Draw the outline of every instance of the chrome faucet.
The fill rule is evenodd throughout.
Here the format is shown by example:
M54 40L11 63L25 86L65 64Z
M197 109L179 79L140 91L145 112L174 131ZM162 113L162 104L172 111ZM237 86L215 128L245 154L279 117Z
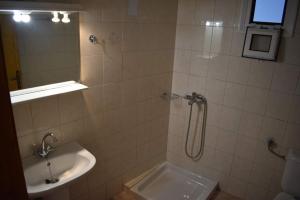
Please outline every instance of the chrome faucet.
M50 132L48 133L43 137L41 145L38 147L37 152L37 153L40 157L45 158L47 157L49 153L55 150L55 148L48 143L47 143L46 139L49 137L53 138L52 139L53 144L54 143L58 141L56 137L55 137L53 133Z

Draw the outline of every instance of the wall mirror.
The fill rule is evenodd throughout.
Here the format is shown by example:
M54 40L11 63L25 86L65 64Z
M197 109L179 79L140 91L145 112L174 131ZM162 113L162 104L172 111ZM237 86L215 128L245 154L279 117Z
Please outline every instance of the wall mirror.
M45 12L43 13L33 13L27 16L23 14L19 15L17 13L13 14L1 13L0 18L2 48L3 50L8 79L9 91L13 91L73 80L78 82L80 74L80 58L79 35L79 13L66 14L57 12L55 13Z

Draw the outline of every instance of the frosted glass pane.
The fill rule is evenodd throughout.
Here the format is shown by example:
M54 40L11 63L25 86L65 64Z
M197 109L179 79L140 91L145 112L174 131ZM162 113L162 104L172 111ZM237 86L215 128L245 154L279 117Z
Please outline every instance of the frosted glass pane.
M256 2L253 17L253 22L257 22L274 23L278 23L278 24L282 23L284 12L285 0L256 0Z

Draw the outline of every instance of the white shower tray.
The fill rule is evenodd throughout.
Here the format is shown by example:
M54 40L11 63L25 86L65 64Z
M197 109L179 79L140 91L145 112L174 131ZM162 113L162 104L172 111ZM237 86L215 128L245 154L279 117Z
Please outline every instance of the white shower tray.
M150 170L142 178L140 176L127 184L126 183L127 187L130 187L130 190L143 199L148 200L205 200L209 198L217 187L218 183L216 182L183 169L175 166L168 162L166 162Z

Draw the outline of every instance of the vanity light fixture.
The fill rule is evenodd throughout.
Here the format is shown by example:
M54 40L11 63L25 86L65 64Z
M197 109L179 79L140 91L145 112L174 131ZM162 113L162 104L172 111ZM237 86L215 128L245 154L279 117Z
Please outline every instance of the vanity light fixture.
M63 14L62 22L65 23L69 23L70 21L69 14L66 12L61 12L61 14Z
M27 23L29 23L31 19L30 15L28 14L24 14L20 15L22 16L22 22Z
M29 23L31 19L30 15L28 14L30 13L22 13L18 11L15 11L13 16L13 20L16 22L20 22Z
M53 14L52 22L56 23L60 22L60 20L58 16L59 13L56 11L54 11Z
M13 20L16 22L21 22L22 21L22 17L20 13L19 12L15 12L13 16Z

